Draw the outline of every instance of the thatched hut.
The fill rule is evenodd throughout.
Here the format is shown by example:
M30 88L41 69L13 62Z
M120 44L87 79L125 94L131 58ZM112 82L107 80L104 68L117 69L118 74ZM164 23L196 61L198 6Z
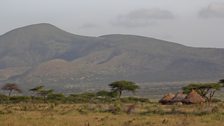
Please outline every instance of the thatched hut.
M179 103L183 101L185 99L186 95L184 94L182 93L184 92L180 92L176 93L176 95L171 99L171 103Z
M186 97L183 101L183 103L188 104L195 104L204 103L205 101L205 99L194 90L192 90Z
M169 93L165 95L164 96L163 98L159 100L159 103L164 104L171 104L171 100L173 99L175 95L171 93Z

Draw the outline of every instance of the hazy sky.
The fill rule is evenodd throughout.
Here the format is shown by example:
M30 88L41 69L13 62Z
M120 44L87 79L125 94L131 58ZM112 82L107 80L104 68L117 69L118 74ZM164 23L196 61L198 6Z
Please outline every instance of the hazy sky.
M96 36L115 33L130 34L140 35L152 37L171 41L191 46L216 47L220 47L224 48L224 0L0 0L0 34L4 34L6 32L15 28L31 24L40 23L50 23L74 34Z

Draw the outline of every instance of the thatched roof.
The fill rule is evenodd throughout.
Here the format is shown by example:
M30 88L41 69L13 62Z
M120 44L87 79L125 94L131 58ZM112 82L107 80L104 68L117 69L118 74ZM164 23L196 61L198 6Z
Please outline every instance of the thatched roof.
M190 104L196 104L205 102L205 99L201 96L194 90L192 90L186 97L183 101L183 103Z
M173 99L175 95L171 93L169 93L165 95L164 96L163 98L159 100L159 103L164 104L170 104L172 99Z
M176 93L176 94L171 100L172 103L181 102L185 99L186 95L184 94L182 93L184 92L180 92Z

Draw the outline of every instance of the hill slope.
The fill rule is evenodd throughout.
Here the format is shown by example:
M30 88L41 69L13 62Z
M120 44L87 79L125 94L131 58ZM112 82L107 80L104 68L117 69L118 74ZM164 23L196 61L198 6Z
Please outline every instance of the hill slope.
M200 48L189 47L174 43L151 38L131 35L118 35L120 34L107 35L96 37L90 37L75 35L64 31L50 24L46 24L37 24L24 27L13 30L1 36L0 37L0 79L2 82L15 81L23 84L27 86L41 83L57 87L58 86L62 86L66 87L73 86L81 86L81 84L106 84L115 80L126 79L136 81L140 83L147 82L181 81L202 80L211 80L223 77L224 73L224 49Z

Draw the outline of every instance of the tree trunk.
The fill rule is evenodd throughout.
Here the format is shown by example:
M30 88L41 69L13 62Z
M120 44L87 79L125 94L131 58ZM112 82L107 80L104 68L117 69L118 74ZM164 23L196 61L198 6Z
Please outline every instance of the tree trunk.
M209 95L209 102L212 102L212 99L215 93L215 89L214 91L211 91Z
M13 90L9 90L9 92L8 96L10 97Z
M118 96L120 100L122 94L122 90L119 90L119 96Z

